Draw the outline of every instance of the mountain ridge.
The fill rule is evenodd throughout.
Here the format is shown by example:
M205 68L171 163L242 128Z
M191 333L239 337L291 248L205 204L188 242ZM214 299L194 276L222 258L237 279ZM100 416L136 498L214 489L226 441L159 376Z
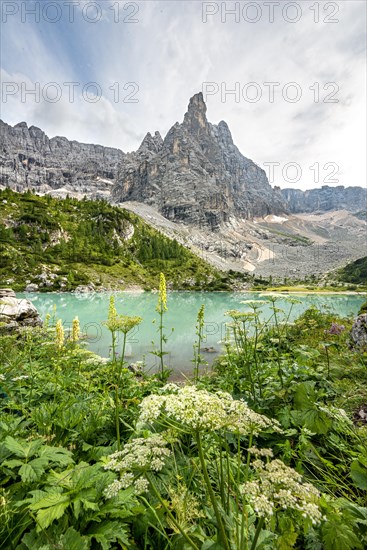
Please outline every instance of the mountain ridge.
M216 125L209 122L206 115L207 109L201 92L191 98L182 123L176 122L163 138L159 132L147 133L136 151L126 153L119 149L100 145L82 143L59 136L50 138L38 127L21 122L12 127L0 120L0 187L7 187L20 192L30 188L41 194L63 197L68 195L78 198L104 199L117 204L129 201L141 202L154 207L169 220L198 227L206 227L215 231L233 219L250 219L275 214L337 210L344 209L354 212L366 208L367 190L360 187L326 187L305 191L294 189L271 188L264 170L241 153L234 143L229 127L225 121L221 121Z

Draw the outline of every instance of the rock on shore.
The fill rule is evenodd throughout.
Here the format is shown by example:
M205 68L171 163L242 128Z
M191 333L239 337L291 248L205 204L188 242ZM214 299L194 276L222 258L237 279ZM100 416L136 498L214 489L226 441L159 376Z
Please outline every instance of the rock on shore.
M13 330L22 327L31 327L42 326L42 321L36 308L29 300L16 298L15 292L9 288L0 289L0 326L1 330Z

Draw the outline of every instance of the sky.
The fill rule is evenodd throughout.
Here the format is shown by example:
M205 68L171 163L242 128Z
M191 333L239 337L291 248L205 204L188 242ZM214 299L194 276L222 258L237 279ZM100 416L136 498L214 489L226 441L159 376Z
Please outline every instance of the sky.
M56 0L1 0L1 42L0 65L1 86L0 115L2 120L11 125L23 121L41 128L50 137L61 135L74 140L120 148L126 152L136 150L147 132L159 131L164 136L176 121L181 122L191 96L202 90L207 106L207 118L213 123L226 120L239 151L265 169L272 185L308 189L325 185L366 186L366 2L362 0L328 1L301 0L297 2L282 0L227 2L178 1Z

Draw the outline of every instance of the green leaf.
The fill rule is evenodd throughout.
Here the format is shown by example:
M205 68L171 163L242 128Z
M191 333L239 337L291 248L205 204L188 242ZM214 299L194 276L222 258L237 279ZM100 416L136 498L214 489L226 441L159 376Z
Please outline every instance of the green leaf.
M89 547L86 537L84 537L72 527L69 527L65 534L61 536L60 541L61 546L62 550L87 550Z
M11 460L6 460L2 462L2 466L12 468L18 467L23 465L24 463L24 462L18 459L9 459Z
M109 543L118 542L122 545L122 544L129 545L129 539L127 531L121 526L121 522L113 521L105 521L100 524L92 526L88 532L88 536L93 539L97 542L102 545L103 550L111 548Z
M351 470L350 474L354 482L355 486L363 490L367 490L367 467L360 463L359 460L356 460L352 462L351 466Z
M19 474L21 477L23 482L27 483L28 482L36 481L40 479L45 470L45 466L48 466L48 461L41 458L37 458L32 460L28 463L23 465L19 470Z
M6 448L14 454L19 457L24 458L27 456L28 446L23 446L20 442L16 440L12 437L8 435L5 439L5 444Z
M46 458L50 462L56 463L61 466L66 466L73 463L72 454L69 450L59 447L43 446L38 456Z
M35 496L35 501L28 506L31 511L37 511L37 524L38 522L37 530L44 529L48 527L55 520L60 518L70 503L70 497L66 494L62 494L60 488L53 488L51 492L45 493L38 492Z
M62 501L59 502L53 506L39 510L37 514L38 530L45 529L50 525L57 519L61 518L69 504L69 500L68 496L64 496Z
M294 408L298 410L306 409L310 409L314 404L316 400L316 395L314 387L315 383L316 382L310 381L304 382L297 385L296 390L294 396Z
M296 543L298 536L293 523L290 518L283 515L279 515L278 523L281 533L276 540L276 545L279 550L289 550L293 549Z
M50 488L50 490L46 492L44 491L34 491L33 502L31 502L29 507L31 511L36 511L43 508L51 507L60 502L63 502L65 496L62 492L62 488L55 487L54 488Z
M322 529L322 538L325 550L363 550L363 546L360 541L360 540L348 524L342 522L340 516L335 516L335 519L326 522Z
M291 415L296 425L302 425L312 432L319 434L326 434L329 430L332 424L332 420L323 412L316 409L309 409L307 410L292 411Z

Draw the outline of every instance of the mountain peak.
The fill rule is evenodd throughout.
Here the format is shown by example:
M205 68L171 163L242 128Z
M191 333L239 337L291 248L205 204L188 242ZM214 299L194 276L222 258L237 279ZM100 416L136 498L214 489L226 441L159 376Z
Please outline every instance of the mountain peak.
M200 92L191 97L188 107L188 109L184 117L184 125L190 133L197 135L200 131L207 128L208 122L206 116L207 107L204 101L202 92Z
M138 150L138 152L146 152L148 151L156 153L160 150L163 144L163 140L159 131L156 131L153 137L150 132L147 133L142 142Z
M23 121L24 122L20 122L13 127L15 128L21 128L28 129L28 127L27 123Z
M205 113L206 113L207 108L201 91L190 98L188 109L188 111L193 110L199 110Z

